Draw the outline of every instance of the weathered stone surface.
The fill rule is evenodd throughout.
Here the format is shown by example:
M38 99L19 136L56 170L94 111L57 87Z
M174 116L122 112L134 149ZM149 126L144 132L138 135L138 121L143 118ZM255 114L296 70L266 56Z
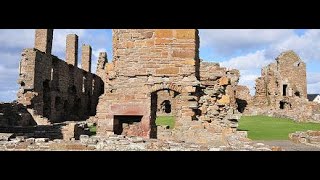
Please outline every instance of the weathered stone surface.
M92 48L88 45L82 45L82 69L77 67L77 55L78 37L70 34L67 38L66 63L51 54L51 45L42 40L52 41L51 31L40 31L41 41L36 39L36 43L41 44L34 49L23 50L20 70L18 102L26 107L27 112L38 125L42 124L48 126L54 122L64 122L68 120L84 120L92 116L89 121L97 124L97 134L102 137L112 136L105 142L113 146L102 145L99 140L90 138L86 133L88 128L77 123L66 122L60 129L60 135L63 141L70 141L71 145L39 145L40 149L47 150L51 148L57 149L62 148L66 149L85 150L91 149L96 144L100 150L121 150L121 146L128 146L133 150L144 150L144 140L140 138L156 138L202 144L201 146L196 145L184 144L185 150L206 149L205 144L226 145L226 139L236 132L237 122L240 116L237 111L236 90L240 75L238 70L229 70L216 63L204 63L199 58L199 39L198 30L194 29L113 29L113 57L112 62L108 64L107 53L100 52L97 67L97 75L91 73L91 60ZM175 120L175 129L157 128L155 120L161 113L174 116ZM174 150L177 146L160 141L149 143L145 146ZM123 136L139 136L139 138L128 140ZM35 139L35 143L44 143L39 139ZM38 133L42 135L49 132L45 131ZM79 141L83 144L71 144Z
M83 143L88 143L89 137L88 135L80 135L80 142Z
M96 141L98 142L94 144L87 144L83 143L79 140L71 141L66 141L62 140L58 142L54 141L49 141L45 142L43 141L35 143L27 142L16 142L10 141L2 142L2 146L0 146L0 151L10 150L11 151L40 151L38 150L47 151L224 151L228 150L237 151L271 151L270 147L265 145L258 145L254 143L248 141L244 141L237 137L229 138L230 143L231 145L222 145L190 143L172 140L168 141L164 140L150 139L144 139L140 137L133 137L115 136L111 137L89 137L87 142ZM279 148L273 147L274 150L280 150ZM230 141L237 141L236 143Z
M12 137L13 134L11 133L0 133L0 141L7 141L11 138L9 137Z
M47 138L36 138L35 141L35 143L40 143L47 142L50 140Z
M229 78L228 78L225 76L223 76L223 77L219 79L219 85L224 86L225 85L229 85Z
M289 139L294 142L296 143L300 143L305 144L310 146L319 147L320 149L320 131L313 131L309 130L304 132L298 131L294 133L290 133L289 135Z
M294 51L287 51L282 53L276 58L276 62L270 64L262 69L261 76L256 81L256 93L252 100L242 98L243 102L248 100L246 107L242 109L244 113L253 115L260 114L264 114L279 117L291 118L296 121L320 121L315 115L320 109L320 105L316 103L307 101L307 90L306 69L306 65Z
M178 74L179 72L179 68L169 67L167 68L157 69L156 72L156 74Z
M230 97L227 95L223 95L222 98L217 101L219 104L224 104L225 105L230 103Z
M53 29L36 30L35 48L27 49L23 49L20 65L19 80L20 88L18 92L18 103L26 107L27 112L23 112L22 117L31 116L33 121L39 125L47 125L51 123L60 122L72 119L75 120L85 119L91 115L95 115L98 98L102 92L103 81L97 76L91 73L91 47L87 45L83 45L82 62L84 70L77 67L77 56L78 38L75 34L67 36L66 49L66 62L51 54L53 35Z

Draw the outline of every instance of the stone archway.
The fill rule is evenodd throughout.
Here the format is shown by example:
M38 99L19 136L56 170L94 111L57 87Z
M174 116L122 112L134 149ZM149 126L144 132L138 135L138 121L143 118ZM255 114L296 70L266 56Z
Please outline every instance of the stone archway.
M158 134L160 133L156 124L156 121L159 114L163 116L167 116L164 114L161 114L159 110L162 108L160 107L162 102L166 109L163 110L170 110L169 114L167 114L168 117L173 117L173 121L174 121L178 120L176 119L181 116L181 105L180 107L181 101L180 97L181 93L181 88L180 87L175 85L170 84L168 85L159 85L152 88L151 96L150 118L151 132L150 137L153 138L158 138ZM167 97L163 97L166 93ZM172 128L174 127L169 127Z

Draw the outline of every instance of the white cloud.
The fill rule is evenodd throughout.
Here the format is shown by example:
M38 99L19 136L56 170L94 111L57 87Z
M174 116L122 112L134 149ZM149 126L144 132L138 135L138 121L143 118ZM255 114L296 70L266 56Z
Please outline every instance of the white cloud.
M248 52L253 49L256 50L265 46L267 46L271 43L280 42L290 37L295 35L293 30L275 29L277 30L261 29L207 29L203 30L200 30L200 37L201 47L210 48L215 52L224 56L229 56L235 53Z
M272 60L270 59L266 59L265 52L264 50L260 50L253 53L248 53L248 54L229 59L231 60L221 62L220 64L225 67L240 70L240 75L241 73L239 84L247 86L250 90L251 95L254 95L255 91L255 81L260 75L260 69L268 64L272 62Z
M307 75L307 80L308 84L315 84L320 82L320 72L309 72Z
M308 84L308 89L307 89L309 94L320 94L320 82L312 84Z
M33 29L3 29L1 30L0 31L0 47L3 48L21 48L32 47L32 46L34 42L34 33L35 33Z
M307 81L308 85L307 90L309 94L320 94L320 73L318 72L311 72L307 74Z
M11 102L16 99L17 90L10 90L0 91L0 102Z
M278 53L285 50L293 50L298 53L305 62L312 62L317 61L315 62L320 62L320 30L307 30L304 35L300 36L294 35L289 37L283 41L276 43L271 44L270 50L271 49L272 49Z
M221 65L226 67L239 69L241 74L240 80L240 84L248 86L253 94L254 91L255 79L260 76L260 72L261 68L274 61L275 58L282 52L288 50L293 50L300 56L302 60L308 64L312 63L312 66L318 66L320 62L320 30L306 30L304 34L298 35L292 30L279 29L277 30L269 30L257 29L253 30L249 29L235 30L224 30L221 29L217 30L200 30L200 40L202 49L206 49L205 52L212 51L214 56L221 57L229 57L228 60L221 62ZM310 71L316 67L310 67L310 69L307 73L308 81L308 93L319 92L320 73L313 73Z
M16 97L16 93L18 89L18 85L17 82L19 71L18 73L18 68L8 68L3 65L0 64L0 101L6 101L6 102L14 100Z
M21 57L21 53L24 48L32 48L34 45L34 41L35 29L29 29L25 30L21 29L2 29L0 32L0 101L13 101L16 97L16 92L18 89L17 79L19 74L18 70L19 62ZM81 50L82 44L90 44L93 50L92 65L92 72L96 72L96 65L99 52L108 50L108 55L110 56L112 40L108 35L106 30L96 30L74 29L55 29L54 32L53 46L52 53L60 58L64 60L65 58L66 34L77 34L79 37L79 62L81 62Z
M85 34L85 30L83 29L56 29L54 30L53 41L53 45L52 54L56 55L57 56L62 59L65 59L66 43L66 36L69 34L77 34L80 40ZM81 48L81 44L79 42L79 48Z
M250 53L245 55L234 57L227 61L221 62L221 65L226 67L231 68L242 70L258 69L263 67L273 61L270 59L266 59L265 52L264 50L260 50L253 53Z
M11 51L6 52L2 52L0 49L0 66L2 63L3 67L4 65L8 68L16 68L18 67L19 61L21 57L20 58L20 53L10 52Z

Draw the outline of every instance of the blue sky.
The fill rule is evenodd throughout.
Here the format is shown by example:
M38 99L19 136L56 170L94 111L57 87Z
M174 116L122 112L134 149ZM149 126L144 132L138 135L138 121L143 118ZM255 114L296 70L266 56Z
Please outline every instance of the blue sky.
M307 64L308 93L320 93L320 30L298 29L208 29L200 30L200 58L206 61L217 62L228 68L237 68L241 71L240 84L249 86L252 95L254 92L255 79L260 76L261 68L270 63L283 51L288 50L294 50ZM34 29L0 29L0 101L8 102L16 99L16 95L18 88L17 80L19 74L18 69L21 53L23 48L29 48L33 47L34 39ZM108 54L108 59L112 60L112 34L110 29L103 30L85 29L54 29L53 54L65 60L65 38L67 34L74 33L79 34L79 49L84 44L90 44L93 49L93 60L92 71L95 71L98 53L105 50Z

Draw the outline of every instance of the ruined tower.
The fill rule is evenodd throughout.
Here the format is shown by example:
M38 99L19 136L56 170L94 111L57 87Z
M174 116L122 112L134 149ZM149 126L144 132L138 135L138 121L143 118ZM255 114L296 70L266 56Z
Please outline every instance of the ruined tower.
M308 102L307 95L306 65L294 51L287 51L282 53L276 58L276 62L270 64L262 69L261 76L256 81L256 93L252 100L248 113L272 115L278 117L286 117L298 121L320 120L318 116L314 116L319 112L319 106L311 102Z
M75 34L68 34L66 40L66 62L71 65L76 66L78 65L78 36Z
M157 97L158 91L171 91L175 93L175 107L173 107L176 112L176 126L184 126L185 123L192 120L194 113L192 108L198 106L194 97L195 87L199 85L199 81L196 77L196 73L199 72L196 68L199 63L198 52L199 43L198 30L192 29L185 30L171 29L161 29L157 30L153 29L113 29L113 62L107 64L106 72L107 76L105 82L105 94L100 98L97 112L98 122L98 134L103 135L112 133L119 134L135 135L147 137L153 137L156 130L155 124Z
M285 104L289 103L290 99L297 98L305 99L306 101L307 95L306 68L306 64L302 61L296 53L292 51L287 51L282 53L276 58L276 62L270 64L262 69L262 76L256 80L256 94L254 98L254 102L258 105L275 107L273 108L277 109L284 109Z
M154 138L170 138L192 142L212 142L215 138L221 140L221 133L225 129L236 128L238 117L233 116L236 112L232 106L234 98L232 89L238 81L239 75L238 71L229 71L215 63L200 63L199 54L199 39L198 30L194 29L113 29L113 61L105 65L105 84L104 93L99 99L96 117L98 121L97 135L103 135L120 134L130 136L140 136ZM175 117L175 131L164 130L156 126L155 119L160 113L168 113Z
M53 33L53 29L36 29L35 34L35 45L34 47L39 50L47 54L51 54L52 49Z
M92 53L92 49L90 45L84 45L86 44L82 45L82 69L83 69L88 72L91 72L91 63Z

